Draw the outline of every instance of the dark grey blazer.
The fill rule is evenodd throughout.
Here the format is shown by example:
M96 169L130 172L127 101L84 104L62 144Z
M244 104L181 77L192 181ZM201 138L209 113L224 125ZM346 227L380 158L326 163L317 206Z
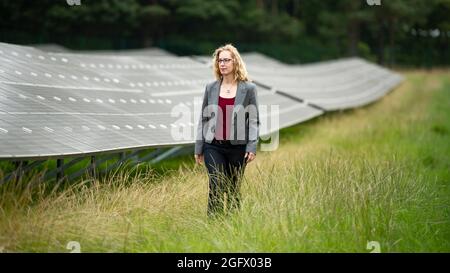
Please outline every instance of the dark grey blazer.
M259 117L259 113L256 84L249 82L239 81L236 94L231 123L231 142L233 145L246 144L246 152L251 152L255 154L259 136L259 128L260 122ZM202 109L198 123L195 147L195 154L203 154L203 146L204 142L211 143L214 137L217 120L217 114L219 109L218 102L221 84L221 80L217 80L208 84L206 87L203 99Z

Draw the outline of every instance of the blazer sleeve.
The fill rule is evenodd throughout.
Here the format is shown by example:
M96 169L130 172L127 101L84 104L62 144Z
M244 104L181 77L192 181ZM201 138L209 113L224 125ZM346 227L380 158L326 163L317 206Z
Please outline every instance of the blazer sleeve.
M251 107L249 110L249 119L248 126L249 138L246 147L246 152L251 152L256 154L256 149L259 137L260 118L259 117L259 107L257 95L257 89L255 84L251 84L249 100L249 104Z
M208 99L207 93L208 89L208 86L207 86L204 93L202 106L201 109L200 117L198 121L197 130L195 141L195 154L203 154L203 148L204 140L203 129L204 125L207 120L207 119L204 115L204 110L206 107L208 103L207 99Z

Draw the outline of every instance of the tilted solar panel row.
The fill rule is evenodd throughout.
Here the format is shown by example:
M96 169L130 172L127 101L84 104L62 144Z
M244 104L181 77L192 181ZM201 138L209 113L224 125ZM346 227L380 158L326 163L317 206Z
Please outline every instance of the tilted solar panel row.
M106 52L101 54L64 52L50 53L31 47L0 43L0 159L22 159L76 156L143 148L194 144L195 132L205 85L214 80L210 66L192 58L160 55L154 56L137 54L130 56ZM321 115L325 111L359 106L376 100L398 84L402 77L383 68L359 59L349 59L304 66L287 65L258 54L243 54L253 81L258 83L258 96L261 118L261 136L265 136L287 127Z

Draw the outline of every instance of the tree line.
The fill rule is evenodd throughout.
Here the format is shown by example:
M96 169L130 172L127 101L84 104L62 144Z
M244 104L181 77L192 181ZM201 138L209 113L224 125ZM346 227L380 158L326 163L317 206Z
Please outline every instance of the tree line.
M397 66L444 66L450 63L448 51L450 31L450 0L261 0L80 0L80 5L69 5L66 0L15 0L0 2L0 37L1 41L25 44L48 43L57 43L73 49L121 49L158 46L181 55L200 55L209 54L219 45L230 42L236 45L243 51L258 51L290 63L306 63L343 57L358 56L386 65Z

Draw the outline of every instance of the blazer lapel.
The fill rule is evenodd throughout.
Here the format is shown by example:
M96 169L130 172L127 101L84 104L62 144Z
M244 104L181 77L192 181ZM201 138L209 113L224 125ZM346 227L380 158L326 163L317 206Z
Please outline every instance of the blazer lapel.
M241 111L246 107L243 104L246 97L247 91L246 86L244 82L239 81L238 84L237 91L234 103L233 111L232 114L231 125L234 126L235 122L235 115L240 111Z
M243 82L239 81L238 84L236 95L234 103L234 107L235 109L238 104L242 105L246 96L246 91L245 85Z
M211 96L210 100L211 99L209 104L212 105L218 105L218 102L220 90L221 80L217 80L213 86L210 94Z

